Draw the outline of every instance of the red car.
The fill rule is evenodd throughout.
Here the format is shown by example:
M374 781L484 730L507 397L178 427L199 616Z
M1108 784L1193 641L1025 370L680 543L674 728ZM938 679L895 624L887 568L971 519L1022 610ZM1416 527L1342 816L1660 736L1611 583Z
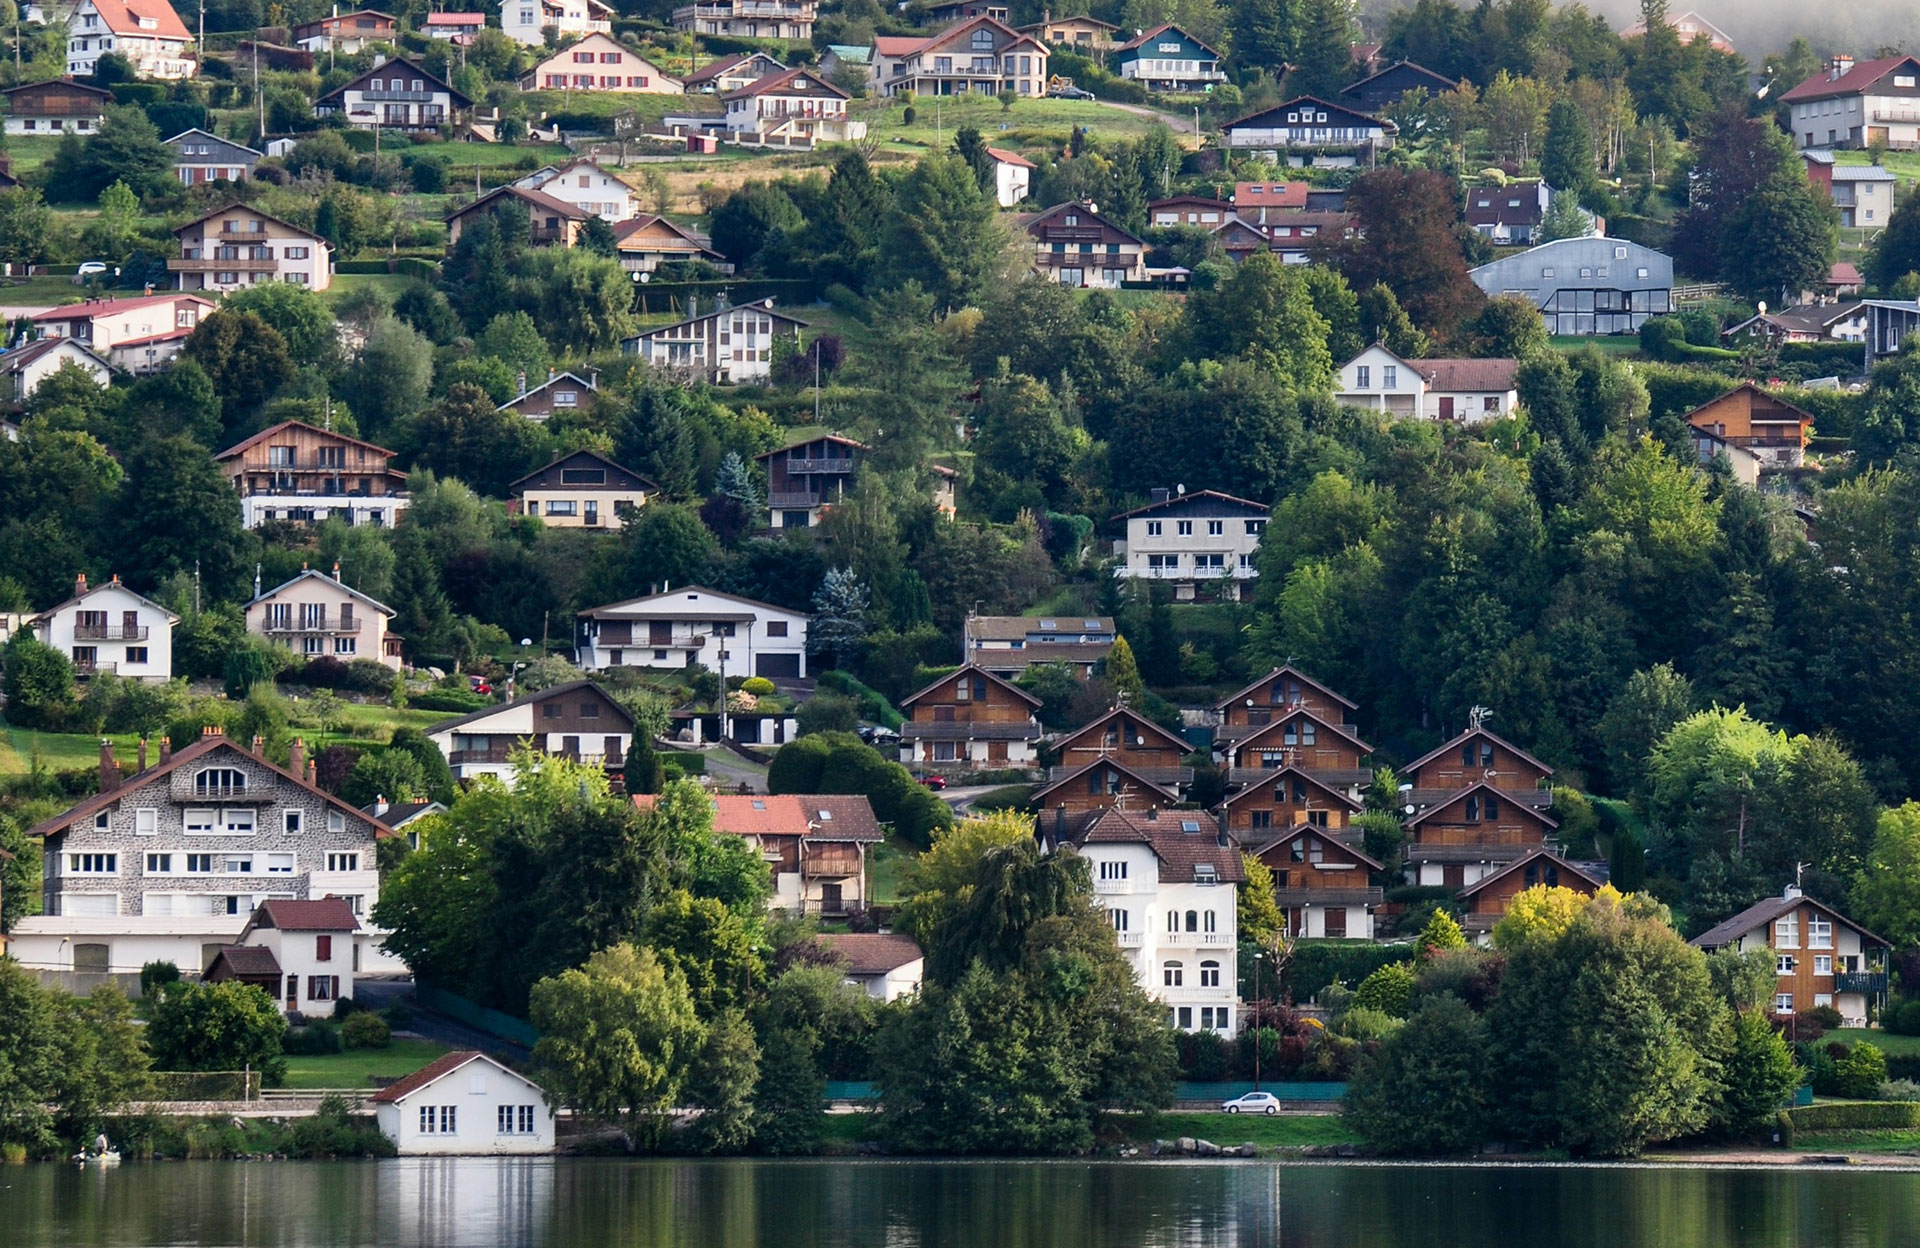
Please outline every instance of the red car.
M919 777L919 783L934 791L942 791L949 786L945 777L936 774Z
M489 695L493 692L492 686L483 678L476 675L469 676L471 691L476 694Z

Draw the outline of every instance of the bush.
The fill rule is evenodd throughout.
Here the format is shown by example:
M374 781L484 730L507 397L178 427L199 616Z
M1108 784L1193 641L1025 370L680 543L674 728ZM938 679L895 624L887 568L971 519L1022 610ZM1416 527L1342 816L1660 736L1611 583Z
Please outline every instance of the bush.
M283 1039L282 1048L284 1054L298 1056L326 1056L341 1053L344 1048L340 1030L326 1023L310 1022L306 1026L289 1030Z
M1887 1069L1884 1053L1874 1045L1864 1042L1853 1046L1843 1057L1836 1053L1831 1095L1855 1099L1867 1099L1877 1096L1882 1085L1887 1082Z
M1920 1102L1904 1101L1875 1101L1852 1103L1826 1103L1794 1108L1786 1112L1796 1131L1840 1131L1920 1128Z
M740 687L741 691L759 697L771 695L777 691L774 683L767 678L755 676L748 678L741 682Z
M1358 984L1383 965L1411 962L1416 952L1412 947L1301 941L1296 945L1294 955L1284 972L1285 990L1296 1002L1314 999L1322 989L1333 983Z
M393 688L395 672L383 663L369 659L355 659L347 664L346 686L350 691L373 694L389 692Z
M1902 1003L1888 1012L1885 1022L1886 1029L1894 1034L1913 1036L1920 1035L1920 1000L1911 1000Z
M1411 1007L1416 981L1413 969L1407 963L1393 963L1381 967L1370 974L1356 989L1353 996L1353 1009L1377 1011L1392 1018L1405 1019Z
M352 1118L347 1100L338 1094L328 1094L316 1113L295 1123L289 1133L286 1151L293 1156L303 1158L323 1158L395 1155L395 1147L371 1120Z
M391 1036L389 1026L377 1013L362 1010L349 1017L343 1025L341 1035L347 1049L374 1049L385 1048L390 1044Z
M140 973L140 985L142 998L152 999L158 990L180 981L181 973L177 965L170 961L155 961L144 964Z
M1883 1101L1920 1102L1920 1083L1910 1079L1891 1080L1882 1085L1876 1098Z
M1825 1031L1833 1031L1844 1027L1845 1020L1838 1010L1830 1006L1817 1006L1799 1015L1802 1022L1811 1021L1816 1022Z
M436 689L431 691L412 695L408 701L412 709L465 713L484 708L492 704L493 699L485 695L455 690Z
M349 681L349 667L347 663L331 656L321 656L308 661L288 677L290 683L296 683L313 688L338 689L346 687Z
M261 647L250 645L233 652L228 658L224 671L225 692L230 700L237 701L245 699L257 684L272 682L277 676L281 665L278 656Z

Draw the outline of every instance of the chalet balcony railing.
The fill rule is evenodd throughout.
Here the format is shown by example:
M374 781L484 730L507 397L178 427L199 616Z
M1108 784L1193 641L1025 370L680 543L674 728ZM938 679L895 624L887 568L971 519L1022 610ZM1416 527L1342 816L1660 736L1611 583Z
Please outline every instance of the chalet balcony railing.
M1888 990L1888 975L1883 972L1838 972L1835 976L1835 991L1839 993L1882 994Z
M776 509L785 508L810 508L825 505L835 500L831 496L799 491L771 491L768 497L769 506Z
M904 739L959 741L970 740L1034 740L1039 736L1038 729L1026 723L947 721L911 722L903 725L900 731Z
M1305 905L1364 906L1377 906L1383 903L1383 890L1379 888L1336 889L1330 888L1275 888L1274 895L1276 903L1282 907L1296 907Z
M674 22L684 21L690 18L715 20L744 19L811 20L816 16L816 6L812 3L770 3L765 0L739 0L733 3L696 4L675 9L672 15Z
M81 640L124 641L144 641L148 639L150 630L145 626L103 625L80 625L75 628L75 638Z
M789 457L785 462L786 470L792 474L823 474L851 476L856 470L856 461L850 457L835 457L805 458Z
M316 617L297 617L289 619L269 619L263 627L263 633L270 634L333 633L358 633L365 622L362 617L341 617L337 615L323 615Z
M1115 761L1143 779L1153 783L1166 784L1189 784L1193 778L1193 768L1176 766L1169 767L1135 766L1116 756ZM1096 760L1076 750L1078 761L1049 768L1048 782L1058 782Z
M75 675L84 677L99 674L113 674L117 669L118 663L113 661L83 660L72 660L72 667Z
M427 91L397 90L384 89L382 90L363 90L358 93L362 99L369 102L391 102L430 103L434 98L434 92Z
M170 271L183 272L233 271L242 272L264 272L269 273L277 271L278 262L273 259L249 258L213 259L193 257L169 259L167 266Z
M248 787L244 779L234 782L206 782L196 781L193 786L193 796L197 799L223 799L242 798L247 795Z
M384 493L370 490L333 488L325 489L304 489L294 486L268 485L244 491L245 497L332 498L362 498L404 501L409 496L403 492Z

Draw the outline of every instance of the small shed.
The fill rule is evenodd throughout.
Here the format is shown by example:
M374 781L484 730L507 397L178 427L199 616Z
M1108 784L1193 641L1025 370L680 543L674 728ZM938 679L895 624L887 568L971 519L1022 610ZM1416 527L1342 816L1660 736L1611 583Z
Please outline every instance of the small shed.
M402 1155L550 1154L554 1147L554 1115L542 1087L477 1049L448 1053L418 1071L377 1092L372 1098L379 1128Z

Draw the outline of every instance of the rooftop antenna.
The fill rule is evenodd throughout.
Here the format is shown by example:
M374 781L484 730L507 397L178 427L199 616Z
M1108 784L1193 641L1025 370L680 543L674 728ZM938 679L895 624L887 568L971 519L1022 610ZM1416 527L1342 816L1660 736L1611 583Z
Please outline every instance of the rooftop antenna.
M1490 709L1476 704L1468 711L1468 731L1477 731L1483 728L1486 721L1493 717L1494 712Z

